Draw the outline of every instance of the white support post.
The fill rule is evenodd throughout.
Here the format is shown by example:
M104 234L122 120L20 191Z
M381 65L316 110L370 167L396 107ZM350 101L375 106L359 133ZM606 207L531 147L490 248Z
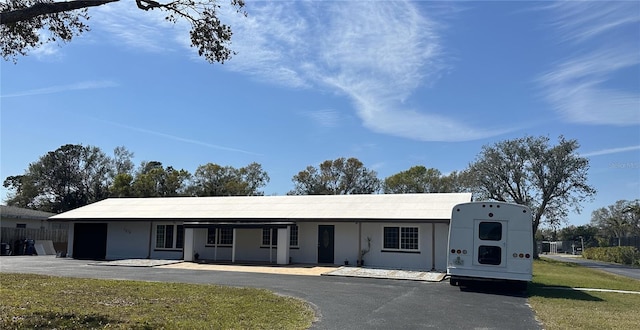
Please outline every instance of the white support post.
M272 250L273 252L273 238L274 230L273 228L269 228L269 263L273 263Z
M278 228L277 253L277 264L289 264L289 254L290 232L290 225L285 228Z
M74 231L75 225L76 224L72 223L68 226L68 233L67 240L68 238L67 247L67 252L66 256L70 258L73 256L73 251L74 245L73 247L74 237ZM13 244L13 242L10 243Z
M236 237L236 233L237 229L235 228L233 228L233 233L232 250L232 263L235 263L236 247L236 241L237 241Z
M214 261L217 261L218 242L219 240L219 228L216 227L215 229L214 242Z
M185 261L193 261L194 259L194 229L192 228L185 228L184 231L183 257L184 262Z

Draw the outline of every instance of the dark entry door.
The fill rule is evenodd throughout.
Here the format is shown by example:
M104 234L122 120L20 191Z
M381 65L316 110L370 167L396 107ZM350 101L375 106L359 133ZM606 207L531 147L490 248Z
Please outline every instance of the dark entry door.
M327 263L334 264L334 225L318 225L318 263Z
M104 260L106 257L107 229L107 223L76 223L74 227L73 254L73 258L78 259Z

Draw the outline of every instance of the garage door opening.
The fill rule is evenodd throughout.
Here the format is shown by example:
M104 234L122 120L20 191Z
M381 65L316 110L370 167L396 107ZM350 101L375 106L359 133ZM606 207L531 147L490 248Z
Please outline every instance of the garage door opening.
M107 228L107 223L76 223L74 227L73 254L73 258L78 259L103 260L106 258Z

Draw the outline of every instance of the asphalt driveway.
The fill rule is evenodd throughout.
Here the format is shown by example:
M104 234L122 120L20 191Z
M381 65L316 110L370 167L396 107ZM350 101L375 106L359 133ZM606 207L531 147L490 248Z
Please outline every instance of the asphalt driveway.
M311 276L183 269L162 267L109 267L92 265L87 261L45 256L7 256L0 258L0 272L31 273L73 277L215 284L230 286L265 288L277 293L296 297L306 300L314 306L318 315L318 321L314 324L313 329L421 329L426 328L449 329L541 329L528 305L526 297L496 292L485 292L463 291L444 282L431 282L328 276Z

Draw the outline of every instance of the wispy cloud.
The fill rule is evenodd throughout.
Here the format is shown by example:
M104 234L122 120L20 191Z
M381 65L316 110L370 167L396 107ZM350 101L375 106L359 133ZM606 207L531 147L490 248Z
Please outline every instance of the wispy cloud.
M426 141L458 141L479 139L504 133L506 130L477 129L464 124L454 119L437 113L436 109L406 107L405 102L420 87L433 85L448 67L440 37L442 24L425 14L424 6L402 1L338 1L326 2L309 1L305 2L248 2L249 17L234 24L234 48L239 53L225 67L255 77L260 80L293 88L313 88L339 93L351 100L356 114L367 128L379 133Z
M197 140L182 137L174 135L133 126L123 124L115 122L93 118L93 119L116 126L134 131L157 136L168 139L195 145L203 146L209 148L233 152L236 152L245 154L261 156L262 154L236 148L213 144Z
M182 38L188 39L187 31L183 31L182 25L175 26L164 19L163 12L157 10L144 12L137 7L134 1L122 1L94 8L90 12L93 31L85 36L90 40L94 40L102 37L101 41L108 40L121 46L125 46L132 49L155 53L171 51L180 46L174 42L176 34L184 32Z
M599 150L581 154L582 157L591 157L605 155L621 153L640 150L640 144L635 146L622 147Z
M313 111L305 113L304 115L310 118L320 126L330 128L336 127L340 125L341 118L341 114L335 110L325 109L323 110Z
M38 95L59 93L72 91L83 90L98 89L107 88L111 88L119 86L116 82L111 81L107 80L100 80L96 81L86 81L65 85L58 85L23 91L14 92L6 94L1 95L2 98L17 97L31 96Z
M551 25L557 29L560 40L568 44L571 50L580 52L585 44L593 45L600 44L590 51L582 51L580 55L565 59L539 78L539 82L543 88L546 100L568 121L583 124L627 126L640 124L640 96L636 90L622 88L611 82L617 82L618 75L636 71L640 63L640 44L637 39L640 26L640 2L623 2L592 1L588 2L560 1L546 7L555 18Z
M554 18L551 25L559 30L562 41L567 42L578 43L602 36L617 32L619 28L640 23L640 15L638 15L639 6L636 1L555 1L545 7L553 12Z

